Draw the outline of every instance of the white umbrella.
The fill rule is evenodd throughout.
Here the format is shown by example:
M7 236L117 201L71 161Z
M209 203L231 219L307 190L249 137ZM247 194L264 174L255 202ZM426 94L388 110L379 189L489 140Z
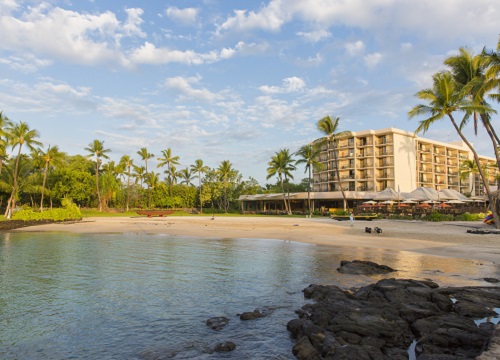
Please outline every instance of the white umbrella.
M407 199L409 200L402 201L402 203L407 204L415 204L418 202L411 199Z
M396 202L390 200L382 202L382 204L385 204L392 205Z
M371 200L369 201L363 202L363 204L375 204L378 202Z

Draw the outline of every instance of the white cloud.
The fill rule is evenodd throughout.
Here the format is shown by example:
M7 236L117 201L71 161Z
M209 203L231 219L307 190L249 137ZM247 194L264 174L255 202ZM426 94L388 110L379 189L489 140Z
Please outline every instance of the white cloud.
M188 8L180 9L176 7L169 7L166 9L166 13L169 18L177 22L184 24L196 24L198 19L199 9L197 8Z
M362 40L357 40L359 41L348 43L345 46L345 47L349 55L354 56L363 53L365 49L365 45Z
M378 53L374 53L368 54L364 57L365 64L370 68L372 68L374 67L381 62L383 57L382 54Z
M120 41L124 36L144 36L138 26L141 22L140 17L142 10L138 9L127 9L128 19L124 24L120 23L114 14L108 11L100 14L89 14L66 10L57 7L53 8L44 3L36 7L28 8L19 19L11 16L4 16L0 18L0 31L2 35L1 48L17 52L30 51L28 52L69 60L76 63L87 64L94 64L104 62L116 62L124 64L125 62L119 49Z
M310 32L298 32L297 35L303 37L309 41L314 42L318 42L324 39L331 37L331 32L328 31L323 29L321 29L316 31Z
M192 85L197 83L202 79L199 77L194 77L186 78L179 76L176 77L168 78L165 81L165 86L169 89L174 90L182 94L182 98L187 98L191 100L195 99L198 100L209 101L213 101L220 97L206 89L195 89Z
M41 68L49 66L53 64L52 60L40 59L30 54L24 54L19 56L13 55L9 56L5 58L0 58L0 63L8 66L14 70L19 71L25 73L31 73L35 72Z
M338 0L270 0L268 4L256 11L238 10L218 27L217 32L261 30L270 31L278 31L288 22L294 19L300 19L307 23L311 23L325 31L332 26L346 26L369 30L383 29L393 31L413 33L418 32L432 38L438 33L445 37L459 39L466 37L498 33L498 18L500 18L500 3L489 0L477 0L473 2L466 0L447 0L438 7L433 0L422 0L418 1L408 0L352 0L348 1ZM478 21L482 22L481 26L477 26Z
M289 13L286 6L282 6L282 0L270 1L268 5L263 7L259 11L235 10L234 12L234 16L230 17L217 28L217 33L229 31L246 31L256 29L262 29L270 31L276 31L280 30L281 26L290 19Z
M283 87L264 85L258 88L264 93L270 94L285 93L289 93L302 91L305 87L305 83L303 79L296 77L291 77L283 80Z
M233 57L237 51L229 48L225 48L220 51L213 51L206 53L198 53L192 50L180 51L182 50L172 50L165 48L158 48L153 44L149 42L145 42L145 44L131 53L130 59L133 64L149 64L154 65L172 63L172 62L183 63L191 65L200 65L206 63L210 63Z

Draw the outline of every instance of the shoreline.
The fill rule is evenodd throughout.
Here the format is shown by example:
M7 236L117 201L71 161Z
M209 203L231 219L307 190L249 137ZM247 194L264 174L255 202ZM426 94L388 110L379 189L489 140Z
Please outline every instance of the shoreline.
M121 233L160 234L214 238L249 238L282 240L329 246L372 248L399 251L405 251L428 255L484 261L500 264L500 234L468 234L467 229L493 230L493 228L480 222L430 222L395 220L357 221L351 226L349 221L337 221L326 218L311 218L249 217L216 217L212 221L211 216L183 217L168 216L160 218L134 217L86 218L79 222L43 224L11 230L17 232L56 232L79 233ZM378 227L382 229L382 234L366 233L364 227Z

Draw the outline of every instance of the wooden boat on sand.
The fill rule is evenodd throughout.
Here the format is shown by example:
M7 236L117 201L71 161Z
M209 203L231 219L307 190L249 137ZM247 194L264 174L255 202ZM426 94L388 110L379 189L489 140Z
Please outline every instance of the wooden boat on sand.
M174 210L139 210L135 212L140 215L145 215L148 217L153 217L155 216L162 217L170 215L174 213Z

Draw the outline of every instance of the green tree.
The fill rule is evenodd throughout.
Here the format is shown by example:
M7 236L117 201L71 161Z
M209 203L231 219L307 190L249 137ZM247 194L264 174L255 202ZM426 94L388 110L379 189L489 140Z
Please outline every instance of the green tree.
M232 165L229 160L226 160L222 161L217 169L218 176L220 181L222 181L224 191L223 192L223 206L224 212L228 213L227 212L229 208L228 194L227 189L228 191L228 184L235 171Z
M274 176L277 176L282 190L284 204L285 210L290 216L291 210L289 202L287 199L285 191L284 181L289 177L293 179L293 177L290 171L295 169L295 166L292 167L292 162L294 161L291 157L288 149L282 149L276 153L272 156L267 169L267 175L266 180Z
M198 187L200 206L200 212L203 213L203 203L201 193L201 188L202 174L206 174L210 169L208 166L204 165L203 160L199 159L196 159L194 165L191 165L191 170L196 173L197 173L196 177L198 178Z
M326 143L327 145L327 168L328 172L330 171L331 161L330 157L331 155L330 147L333 146L334 166L334 170L336 174L338 185L341 191L344 201L344 210L346 210L347 204L347 199L343 188L341 182L339 166L338 162L338 152L339 138L351 136L352 132L348 131L337 132L339 126L340 118L338 117L334 117L333 120L330 116L326 116L317 122L317 128L321 133L325 135L321 140L320 138L319 145L321 146Z
M469 98L467 90L455 81L453 75L448 71L438 73L433 76L433 87L430 89L425 89L418 92L415 96L428 104L418 104L411 109L408 114L411 119L417 116L429 116L425 119L421 120L416 132L426 132L432 124L447 117L451 122L456 131L460 137L467 145L473 154L476 164L480 164L478 154L464 134L453 116L454 112L460 112L464 113L464 118L470 116L475 112L479 113L494 112L488 105L481 105ZM494 204L491 193L488 180L481 166L478 166L479 173L487 194L494 218L496 228L500 228L500 223L497 211Z
M167 148L166 150L162 150L162 157L156 158L159 162L157 166L159 168L165 166L167 166L167 170L164 172L170 177L169 186L169 191L171 197L172 195L172 187L175 183L175 168L174 166L174 171L170 171L174 164L175 165L179 165L180 156L174 156L173 157L171 148Z
M64 158L64 154L60 152L58 146L50 146L50 144L46 150L38 149L36 150L43 161L44 165L43 175L43 179L41 191L40 207L40 211L43 211L43 205L47 176L50 167L62 165L62 162Z
M475 161L470 159L465 159L467 160L463 160L460 166L459 172L461 180L469 179L470 182L471 175L479 174L478 167ZM473 194L474 192L475 182L473 178L472 181L470 185L470 193Z
M127 179L127 185L126 206L126 211L130 210L129 209L130 197L130 187L131 169L133 165L133 159L128 155L123 155L120 160L120 164L126 169Z
M451 56L446 59L444 63L449 67L455 81L460 89L464 92L466 97L474 104L489 106L485 99L486 93L494 88L494 82L488 79L485 75L487 64L491 63L484 53L475 55L471 50L464 48L460 48L458 55ZM480 112L474 111L472 115L475 135L477 135L477 130L479 119L488 134L492 143L494 153L496 157L497 166L500 170L500 155L497 151L500 141L491 123L491 113L488 111ZM462 130L471 117L466 116L459 126Z
M148 178L148 159L154 158L154 154L148 152L147 148L143 146L137 153L141 158L141 160L145 161L145 176L147 180ZM148 182L146 180L147 185L148 203L148 208L151 207L151 201L150 186Z
M10 210L15 207L16 201L16 193L18 189L18 173L20 157L23 145L26 145L31 151L35 146L39 146L42 144L37 139L39 135L38 131L30 128L28 124L24 122L17 123L10 123L6 130L8 135L9 143L12 147L12 152L18 146L18 151L16 159L13 181L13 187L12 192L7 204L5 215L7 216L10 214Z
M96 165L95 170L95 176L96 190L98 198L99 207L99 211L102 211L102 202L100 190L99 185L99 176L100 158L107 159L110 157L106 154L112 150L104 148L104 141L98 140L96 139L88 145L88 146L84 149L90 153L87 157L94 157Z
M8 134L5 129L9 127L12 125L10 121L7 116L4 115L2 111L0 111L0 174L1 174L3 163L6 159L7 155L7 150L6 150L8 143L8 137L7 139Z
M318 160L321 149L317 144L309 144L301 147L295 154L300 157L296 162L296 165L305 164L305 171L303 172L308 172L308 182L307 186L308 198L308 208L309 216L313 215L312 214L311 200L310 197L311 187L312 169L320 170L325 166L320 162Z

